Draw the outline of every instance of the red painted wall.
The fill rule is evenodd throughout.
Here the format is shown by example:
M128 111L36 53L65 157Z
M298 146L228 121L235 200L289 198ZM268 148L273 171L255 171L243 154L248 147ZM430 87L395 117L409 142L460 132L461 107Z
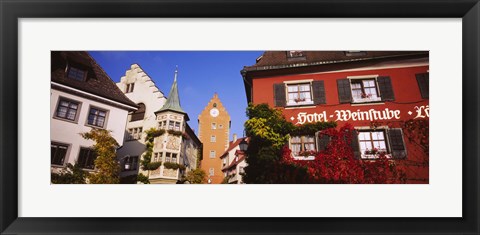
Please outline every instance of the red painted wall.
M371 109L380 110L387 108L390 110L400 110L400 120L393 119L386 121L379 120L382 125L387 125L391 127L399 127L404 121L415 118L417 114L415 106L422 106L426 107L430 104L428 99L422 99L418 84L415 75L421 73L425 73L429 70L428 66L415 66L417 67L395 68L386 68L361 71L360 70L354 71L313 74L288 75L253 79L252 99L254 104L266 103L274 108L274 93L273 84L289 81L311 79L324 81L326 100L327 104L319 105L313 107L281 108L286 119L295 123L297 122L297 116L299 112L316 113L327 112L327 121L336 121L335 110L366 111ZM389 76L391 79L392 87L394 92L395 100L391 102L387 101L381 104L375 104L353 105L349 103L345 104L340 104L338 99L337 82L338 79L344 79L348 76L360 76L363 75L370 75ZM395 160L405 163L411 163L405 170L409 179L407 183L428 183L428 167L419 167L417 163L424 160L426 156L416 144L411 143L404 137L407 150L407 156L406 160ZM371 121L355 121L351 120L347 121L355 126L370 126ZM344 121L338 121L338 126L343 126ZM425 111L421 113L425 116ZM294 120L290 119L293 116Z

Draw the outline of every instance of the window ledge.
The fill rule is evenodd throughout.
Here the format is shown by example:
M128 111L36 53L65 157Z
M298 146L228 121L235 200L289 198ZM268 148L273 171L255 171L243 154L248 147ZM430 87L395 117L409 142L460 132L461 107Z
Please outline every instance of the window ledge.
M315 158L315 156L293 156L294 160L314 160Z
M87 123L86 125L85 123L85 126L92 127L92 128L105 129L105 127L95 126L96 125L91 125Z
M378 156L375 154L362 154L361 157L362 160L374 160L378 159ZM385 155L387 159L392 159L390 152L389 154L387 154Z
M373 101L369 102L352 102L351 105L354 106L358 106L373 105L384 105L385 103L386 102L376 101Z
M66 165L65 164L59 165L61 164L51 164L51 167L60 168L65 168Z
M64 121L75 124L78 124L78 120L72 120L60 117L54 116L51 118L58 120Z
M290 106L301 106L308 105L312 105L315 103L312 101L303 101L299 102L287 102L287 104L285 105Z

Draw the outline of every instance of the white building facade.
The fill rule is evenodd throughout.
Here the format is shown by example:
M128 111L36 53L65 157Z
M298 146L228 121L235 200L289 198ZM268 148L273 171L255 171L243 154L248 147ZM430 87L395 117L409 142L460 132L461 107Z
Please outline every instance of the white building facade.
M169 184L181 182L184 176L188 171L197 167L199 154L198 151L201 147L201 143L186 122L190 119L180 106L176 77L177 77L177 70L175 73L175 78L168 98L158 89L150 77L136 64L134 63L117 85L125 94L129 98L136 103L139 109L129 115L125 133L126 131L124 146L117 151L117 155L122 169L121 176L125 183L131 183L137 180L136 175L141 174L147 177L150 183L165 183ZM159 163L160 165L154 169L144 169L141 165L143 159L144 161L147 148L147 131L154 130L161 134L156 135L153 139L152 153L150 159L150 163Z
M166 103L166 98L162 92L157 87L154 82L138 64L132 64L130 68L116 85L128 98L138 105L139 109L129 114L126 123L124 145L117 151L117 155L121 168L121 172L120 176L123 178L130 176L135 178L139 170L139 164L142 155L145 151L145 131L159 126L154 112L160 109Z
M237 139L237 136L234 134L233 140L230 142L229 147L222 155L220 158L222 162L222 171L224 174L224 183L233 184L243 184L242 177L243 172L244 174L244 169L247 165L245 158L246 158L246 148L248 145L249 140L248 137L245 137Z
M84 139L79 133L89 132L93 128L110 130L113 138L121 145L123 142L128 113L137 109L136 105L123 95L104 71L87 52L52 52L51 95L50 103L51 127L51 172L58 172L66 167L68 163L79 165L83 169L92 173L95 169L94 162L96 155L92 148L96 142Z

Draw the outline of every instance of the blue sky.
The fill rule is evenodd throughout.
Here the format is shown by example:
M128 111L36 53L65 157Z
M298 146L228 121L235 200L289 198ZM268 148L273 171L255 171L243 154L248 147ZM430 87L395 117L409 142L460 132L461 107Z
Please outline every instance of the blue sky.
M245 114L247 103L244 86L240 71L245 66L254 64L256 59L264 52L258 51L90 51L90 53L101 66L114 82L119 82L121 78L133 63L137 63L154 81L160 90L167 96L173 81L175 68L178 64L178 83L181 106L188 114L191 120L187 123L198 133L198 116L216 92L229 113L231 117L231 123L230 140L235 132L239 137L243 135L243 124L247 119Z

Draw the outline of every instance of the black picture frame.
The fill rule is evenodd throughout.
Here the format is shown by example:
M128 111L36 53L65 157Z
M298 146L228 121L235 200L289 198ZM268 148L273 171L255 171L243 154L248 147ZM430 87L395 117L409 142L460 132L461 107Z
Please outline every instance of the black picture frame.
M145 1L126 0L120 1L60 0L0 0L1 29L0 130L0 190L1 194L0 229L1 234L25 234L29 233L48 234L88 233L93 234L179 234L192 233L215 234L221 233L256 234L270 233L275 234L369 234L373 233L388 234L475 234L479 233L479 155L479 82L480 6L477 0L425 0L403 1L372 0L362 1L341 0L285 1L278 0L238 1L203 0L199 1L181 0ZM462 100L462 130L463 198L462 204L463 218L161 218L32 218L18 217L18 189L17 180L18 166L17 162L18 150L18 25L18 18L48 18L88 18L159 17L189 18L194 17L252 17L257 18L324 17L347 18L359 17L382 18L462 18L463 55Z

